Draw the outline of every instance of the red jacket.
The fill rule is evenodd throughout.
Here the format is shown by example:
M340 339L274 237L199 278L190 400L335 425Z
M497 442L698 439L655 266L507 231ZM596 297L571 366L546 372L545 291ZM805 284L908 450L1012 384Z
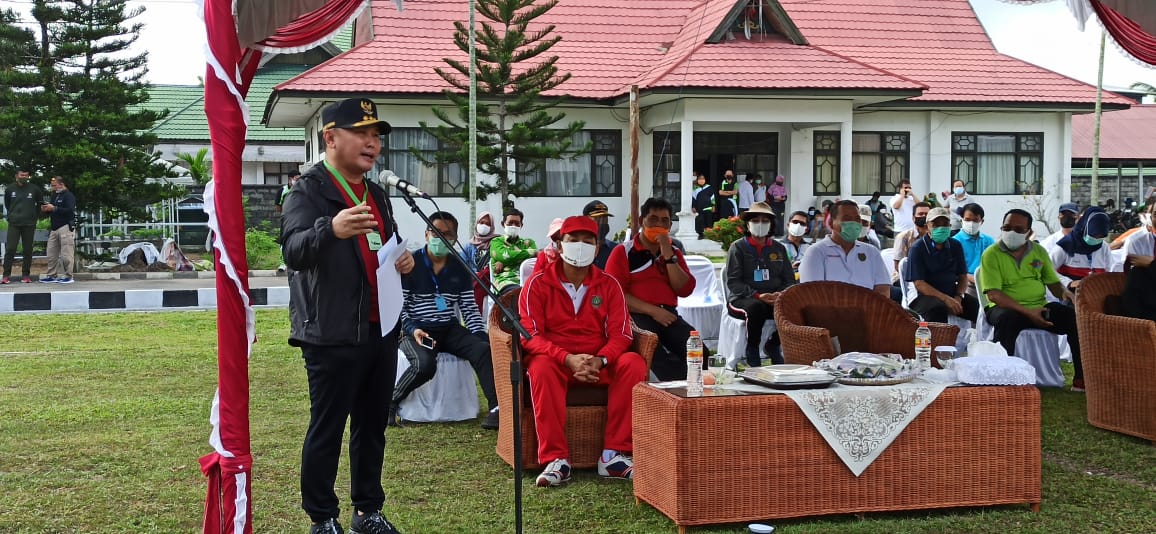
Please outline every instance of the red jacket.
M576 314L569 292L562 285L564 280L562 262L556 261L530 278L522 289L519 299L519 310L522 324L533 338L523 343L528 357L547 356L562 364L567 354L590 354L604 357L611 361L628 351L633 339L630 319L621 287L616 280L592 265L583 284L587 289Z

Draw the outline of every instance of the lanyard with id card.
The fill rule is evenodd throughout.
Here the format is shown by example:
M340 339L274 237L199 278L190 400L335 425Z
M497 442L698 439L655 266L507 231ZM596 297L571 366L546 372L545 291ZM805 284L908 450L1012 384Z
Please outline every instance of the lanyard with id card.
M756 268L754 271L754 282L764 282L769 280L769 269L763 268Z
M448 303L440 291L440 287L438 282L437 275L434 271L428 256L428 253L422 255L423 260L429 271L435 291L435 303L437 311L446 311L448 308Z
M362 197L359 200L349 184L340 172L330 165L328 161L324 161L325 166L341 185L351 201L356 201L360 200L360 203L367 204L369 195L369 185L365 183L365 190ZM369 249L375 252L379 250L383 247L383 242L380 234L376 229L365 235Z

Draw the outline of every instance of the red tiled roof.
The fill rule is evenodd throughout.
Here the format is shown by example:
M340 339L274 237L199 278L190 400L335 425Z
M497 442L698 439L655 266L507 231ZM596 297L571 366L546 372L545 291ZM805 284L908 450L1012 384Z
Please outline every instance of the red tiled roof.
M779 0L810 45L794 45L779 36L707 43L707 38L720 26L739 0L564 0L538 21L554 25L562 40L548 52L559 56L559 71L572 73L570 80L552 92L578 98L601 99L622 96L633 83L645 88L679 87L750 89L848 89L925 90L916 100L944 102L1092 103L1095 88L996 52L966 0ZM442 58L467 59L452 43L453 22L469 16L463 0L425 0L407 3L401 14L386 0L375 0L373 19L376 38L278 86L278 91L397 94L436 94L449 87L432 69L444 65ZM1104 102L1122 105L1126 100L1109 93Z
M1095 96L1094 87L996 51L967 0L779 0L809 44L859 60L874 67L918 81L930 88L911 100L942 102L1092 103ZM1129 104L1129 100L1107 92L1103 101L1112 104Z
M1156 105L1134 105L1129 109L1104 113L1101 122L1101 135L1100 158L1105 159L1136 160L1145 159L1149 160L1156 159ZM1072 116L1072 158L1091 158L1093 154L1094 113Z

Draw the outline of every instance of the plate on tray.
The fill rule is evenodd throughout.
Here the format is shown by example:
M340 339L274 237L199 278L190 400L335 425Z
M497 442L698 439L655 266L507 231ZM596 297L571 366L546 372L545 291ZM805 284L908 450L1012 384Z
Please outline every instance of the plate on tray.
M847 377L838 379L839 383L847 385L872 386L880 386L900 384L908 382L914 379L916 375L911 375L892 377L866 378L853 378Z
M837 380L834 376L820 379L805 381L801 381L779 382L762 379L761 378L745 375L740 375L742 379L749 383L776 389L784 390L797 389L820 389L828 387Z

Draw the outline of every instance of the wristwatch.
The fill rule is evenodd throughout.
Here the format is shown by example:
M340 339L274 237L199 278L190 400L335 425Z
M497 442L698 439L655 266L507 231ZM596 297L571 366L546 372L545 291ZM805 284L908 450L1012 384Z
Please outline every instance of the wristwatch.
M602 366L603 368L607 366L608 364L608 359L605 357L600 357L602 364Z

